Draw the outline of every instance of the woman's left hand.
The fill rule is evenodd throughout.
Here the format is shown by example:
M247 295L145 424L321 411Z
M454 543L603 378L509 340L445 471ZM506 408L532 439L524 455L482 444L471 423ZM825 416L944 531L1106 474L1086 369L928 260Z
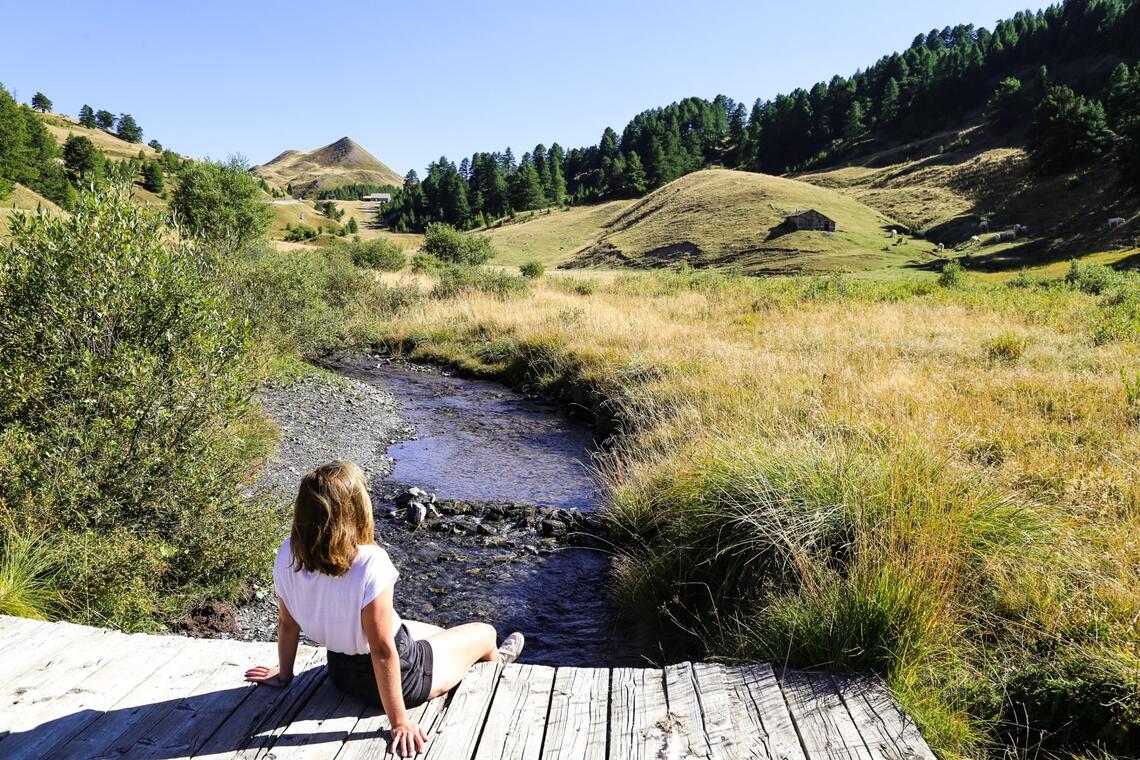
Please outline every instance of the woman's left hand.
M279 668L275 666L256 666L246 671L245 676L246 681L268 686L276 687L280 688L288 685L289 681L280 676Z

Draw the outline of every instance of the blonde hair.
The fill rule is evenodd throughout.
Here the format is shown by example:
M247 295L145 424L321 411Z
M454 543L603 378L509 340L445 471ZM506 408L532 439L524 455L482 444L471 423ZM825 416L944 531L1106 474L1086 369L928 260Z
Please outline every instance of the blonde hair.
M335 461L319 467L305 475L301 482L295 504L291 541L294 568L340 576L347 572L358 552L358 545L375 543L372 507L364 474L356 464L344 461Z

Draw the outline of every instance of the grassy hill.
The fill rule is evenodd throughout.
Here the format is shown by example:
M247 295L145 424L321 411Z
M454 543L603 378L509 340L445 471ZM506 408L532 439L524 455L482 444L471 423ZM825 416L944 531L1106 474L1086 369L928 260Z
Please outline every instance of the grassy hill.
M650 268L685 262L695 266L738 266L749 272L780 273L881 270L911 264L918 267L931 259L934 245L919 241L890 246L889 230L898 225L894 220L841 192L790 179L714 168L684 176L627 207L604 224L601 236L574 256L571 266L626 266ZM833 218L839 227L835 233L787 230L782 224L789 213L811 208Z
M550 209L528 213L489 229L477 232L488 237L499 252L493 261L495 265L516 266L528 261L537 260L549 267L559 266L573 259L576 253L594 244L604 231L603 226L619 213L630 206L634 201L620 200L600 204Z
M1074 257L1094 255L1099 263L1112 263L1133 257L1140 232L1140 198L1118 186L1115 170L1103 159L1074 172L1042 177L1032 172L1027 153L1012 140L996 141L979 125L967 129L944 132L918 142L895 146L836 167L795 175L799 180L843 193L916 230L925 230L928 239L969 254L973 267L1011 269L1023 266L1045 266ZM998 242L996 232L1021 224L1029 229L1014 241ZM1125 218L1125 224L1111 229L1106 222L1111 217ZM978 229L981 218L989 219L989 234ZM970 242L976 234L982 241Z
M0 239L7 237L9 228L9 220L13 212L18 210L27 211L34 211L41 208L53 216L62 216L68 213L60 208L56 204L22 185L16 184L12 192L2 200L0 200Z
M46 127L61 145L66 141L69 135L84 136L91 140L111 160L123 160L137 158L141 150L147 159L157 159L161 154L146 144L131 143L103 130L86 128L70 117L59 114L49 113L41 116Z
M346 184L364 183L399 186L403 185L403 178L350 138L346 137L311 152L287 150L265 164L253 167L252 171L255 175L283 189L292 184L295 195L314 195L323 190Z

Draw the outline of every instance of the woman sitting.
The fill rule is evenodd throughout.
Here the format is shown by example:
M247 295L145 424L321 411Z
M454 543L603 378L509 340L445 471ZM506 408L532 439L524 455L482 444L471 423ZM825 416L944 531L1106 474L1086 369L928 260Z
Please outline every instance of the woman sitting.
M433 625L402 619L393 607L393 589L399 576L386 551L375 543L372 507L364 474L353 463L337 461L320 467L303 477L297 497L291 534L278 550L274 568L274 581L279 604L278 667L256 666L244 674L247 681L284 688L291 681L301 631L328 649L328 675L334 685L370 704L383 707L392 726L392 747L404 757L420 752L426 741L426 734L408 715L408 710L457 686L475 661L513 662L523 650L523 634L513 633L497 649L495 628L485 623L469 623L444 630Z

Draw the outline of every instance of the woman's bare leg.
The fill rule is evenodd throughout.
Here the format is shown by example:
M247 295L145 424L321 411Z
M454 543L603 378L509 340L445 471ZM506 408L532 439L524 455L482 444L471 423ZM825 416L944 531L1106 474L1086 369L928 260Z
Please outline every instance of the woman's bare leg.
M493 627L484 623L469 623L444 630L431 636L426 640L432 645L433 655L433 671L431 697L435 697L445 693L458 684L467 673L472 664L481 661L498 661L497 634Z
M444 629L438 626L418 621L408 620L402 620L403 624L407 627L412 639L417 640L425 639L442 632Z

